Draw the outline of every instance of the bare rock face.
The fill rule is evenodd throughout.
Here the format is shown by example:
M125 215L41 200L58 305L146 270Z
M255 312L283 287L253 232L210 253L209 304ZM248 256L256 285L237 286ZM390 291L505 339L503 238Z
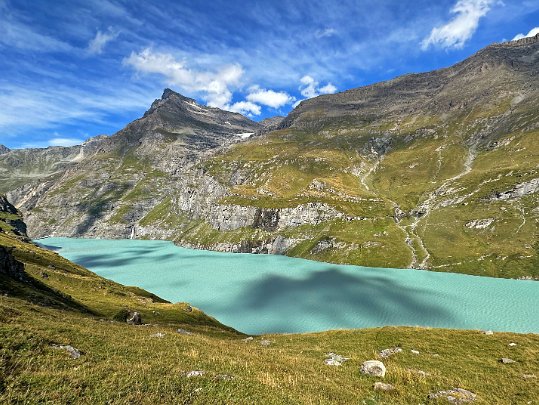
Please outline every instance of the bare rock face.
M5 196L0 195L0 213L7 214L7 215L0 216L0 221L2 221L12 228L12 232L16 235L27 239L27 227L23 220L20 212L9 202Z
M142 318L140 313L136 311L133 311L128 314L126 321L128 324L137 325L141 325L142 323Z
M10 149L3 145L0 145L0 155L4 154L10 151Z
M0 273L8 276L16 280L21 281L26 281L26 276L24 270L24 264L15 259L13 255L11 250L5 247L0 246Z

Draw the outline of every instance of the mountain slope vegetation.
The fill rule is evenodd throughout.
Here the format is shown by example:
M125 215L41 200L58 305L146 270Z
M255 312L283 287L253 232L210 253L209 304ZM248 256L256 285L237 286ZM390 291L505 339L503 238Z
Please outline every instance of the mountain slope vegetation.
M144 116L113 136L100 138L80 147L78 154L62 167L47 165L42 179L9 174L16 155L20 166L27 167L21 151L8 151L0 155L10 199L25 213L33 237L50 236L129 237L169 239L185 246L226 251L283 254L325 261L381 267L416 268L512 278L539 278L538 208L539 202L539 111L538 107L539 43L538 36L490 46L455 66L427 73L407 75L389 81L304 101L284 119L278 119L266 128L239 115L209 108L167 89Z

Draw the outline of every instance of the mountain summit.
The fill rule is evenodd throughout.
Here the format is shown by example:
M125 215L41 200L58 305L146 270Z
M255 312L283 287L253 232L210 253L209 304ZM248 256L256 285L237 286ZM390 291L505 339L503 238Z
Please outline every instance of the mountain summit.
M13 168L25 168L24 161L35 161L35 151L10 151L0 156L0 173L10 186L9 198L25 213L31 237L54 235L116 238L135 237L170 239L181 245L224 251L285 254L332 262L403 268L407 267L505 277L539 278L539 260L537 228L539 197L539 109L539 36L490 46L452 67L426 73L407 75L385 82L306 100L285 117L258 124L241 115L204 106L167 88L144 115L111 137L98 138L82 150L70 150L69 164L58 165L58 155L39 155L40 168L49 176L41 178L34 172L15 181L10 178Z

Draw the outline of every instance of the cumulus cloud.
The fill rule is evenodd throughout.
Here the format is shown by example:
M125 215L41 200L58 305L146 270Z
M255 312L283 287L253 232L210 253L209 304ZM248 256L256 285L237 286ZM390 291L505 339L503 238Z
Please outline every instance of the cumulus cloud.
M105 46L111 41L117 38L120 32L115 31L110 27L106 32L102 32L98 30L95 37L90 41L87 49L89 53L94 54L101 54L103 51Z
M226 109L233 112L237 112L242 114L251 116L254 115L261 115L261 107L258 105L250 101L240 101L226 107Z
M521 33L516 35L512 40L517 40L528 37L532 37L538 34L539 34L539 27L536 27L532 29L526 35Z
M185 60L178 60L172 54L156 52L149 48L147 48L138 53L132 52L128 58L124 59L124 63L133 67L137 72L155 74L159 74L164 76L169 85L174 85L189 93L200 93L209 106L221 108L225 109L229 109L232 98L232 90L238 87L244 72L242 67L238 64L234 64L223 67L216 71L210 71L198 70L188 67Z
M295 101L295 98L290 96L287 92L278 92L271 90L263 89L257 86L250 87L250 91L246 98L250 102L264 105L276 109L291 103Z
M304 99L298 101L293 104L293 108L300 104L300 102L306 99L312 98L324 94L332 94L337 92L337 88L333 84L329 82L323 86L320 86L320 83L311 76L305 74L300 80L301 84L299 87L300 92Z
M498 0L458 0L454 6L450 10L454 17L447 23L441 26L433 28L429 36L422 41L421 48L425 50L432 46L436 46L446 49L452 48L457 49L462 48L465 44L473 35L478 27L479 21L484 16L490 11L491 7Z

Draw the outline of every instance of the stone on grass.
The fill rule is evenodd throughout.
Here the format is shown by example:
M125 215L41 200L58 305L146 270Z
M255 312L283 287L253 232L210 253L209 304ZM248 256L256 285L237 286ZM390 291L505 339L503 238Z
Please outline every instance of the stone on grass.
M517 346L517 343L512 342L508 344L509 347L513 347Z
M142 323L142 318L140 313L136 311L132 311L134 312L129 312L126 321L128 324L137 325L141 325Z
M374 385L374 390L377 391L391 391L395 390L395 387L392 385L387 383L379 382L375 382Z
M492 335L495 333L491 330L487 330L483 332L485 335Z
M502 357L499 361L504 364L509 364L516 363L516 361L512 360L513 359Z
M399 347L395 347L391 348L383 349L383 350L379 352L379 356L383 358L387 358L395 354L402 352L402 349Z
M273 343L269 340L261 340L260 343L263 346L269 346Z
M460 388L453 388L455 389L439 391L438 392L429 394L428 397L430 399L434 399L445 398L449 402L453 404L461 404L475 401L477 395L470 391Z
M535 374L524 374L523 373L522 378L527 379L535 379L537 378Z
M242 341L247 342L253 341L255 339L252 337L248 337L243 339L242 340Z
M359 371L363 374L378 377L384 377L386 372L386 370L385 365L381 362L377 360L368 360L370 361L365 361L362 365Z
M411 352L413 354L418 355L421 353L419 351L412 349Z
M150 335L151 337L162 338L166 335L165 334L160 332Z
M192 335L193 333L184 329L180 328L178 328L176 332L183 335Z
M324 361L325 364L331 366L340 366L349 359L349 358L333 353L329 353L328 352L327 357Z
M214 379L217 381L230 381L234 379L234 376L226 374L217 374Z
M199 377L205 374L206 373L202 370L195 370L187 372L186 371L185 376L188 378Z
M64 350L69 353L70 357L74 359L76 359L80 358L81 354L81 352L77 349L70 345L61 345L53 344L52 347L56 349L63 350Z

